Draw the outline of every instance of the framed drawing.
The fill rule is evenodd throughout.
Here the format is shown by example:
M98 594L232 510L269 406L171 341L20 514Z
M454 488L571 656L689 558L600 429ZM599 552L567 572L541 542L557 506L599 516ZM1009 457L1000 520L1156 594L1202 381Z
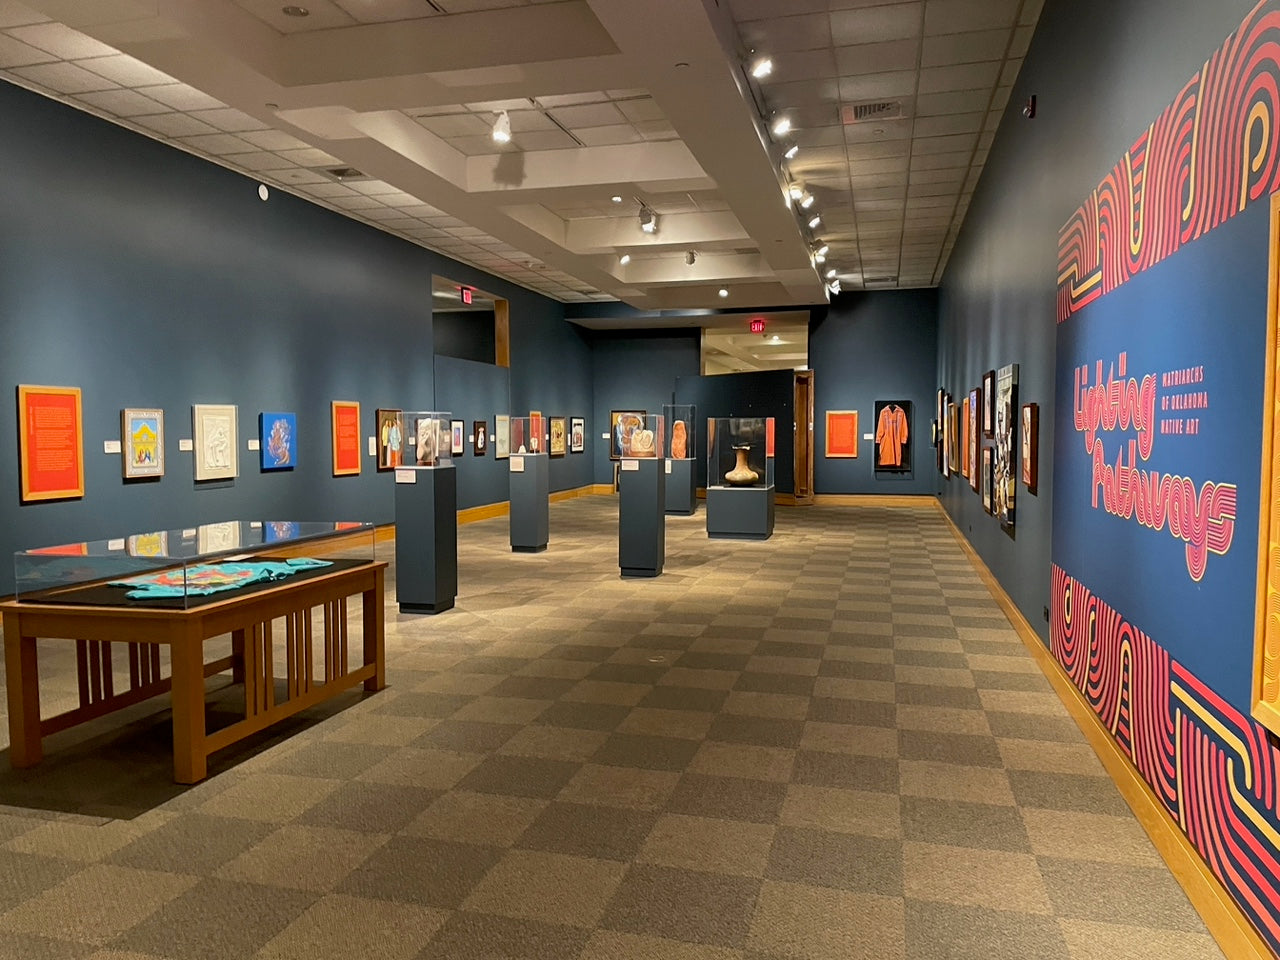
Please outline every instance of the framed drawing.
M67 387L18 385L20 478L21 498L24 502L84 497L84 473L82 399L80 388Z
M465 422L462 420L451 420L450 425L450 451L452 456L459 456L465 454Z
M874 405L875 435L876 453L874 463L874 472L909 472L912 468L912 403L906 400L888 401L877 400Z
M125 408L121 413L121 445L123 478L130 479L160 477L164 475L164 410L153 409Z
M563 457L567 451L567 422L565 417L550 417L548 421L549 427L549 454L553 457Z
M476 457L483 457L487 455L488 443L487 421L474 421L472 434L473 452Z
M1018 452L1016 435L1019 415L1017 400L1018 364L1010 364L998 370L996 376L995 429L995 455L993 497L994 511L1006 533L1013 537L1015 521L1015 505L1018 471L1016 459Z
M854 410L827 410L826 415L825 454L826 458L856 458L858 454L858 412Z
M610 460L622 460L624 450L629 449L629 440L631 432L637 429L642 429L647 415L645 411L641 410L619 411L615 410L610 412Z
M546 427L541 412L537 411L531 411L529 417L529 436L527 440L527 448L529 452L534 453L545 452L543 445Z
M360 446L360 403L353 401L332 401L331 406L331 432L333 460L332 464L334 476L360 475L361 469Z
M1021 478L1029 493L1036 494L1038 483L1038 404L1028 403L1021 406Z
M262 412L259 418L259 430L261 469L265 471L285 470L295 468L297 460L297 418L295 413L282 413Z
M960 405L952 401L948 405L948 427L946 441L948 445L948 476L961 472L962 465L959 453L959 439L961 416Z
M971 405L971 397L966 396L962 402L960 416L960 444L957 454L960 465L959 472L966 480L969 476L970 411Z
M570 422L569 445L569 452L575 454L583 453L585 450L585 419L580 417L571 417Z
M981 396L983 400L982 417L982 427L983 435L989 438L994 436L995 371L989 371L982 377L982 391Z
M981 481L981 494L984 510L989 514L993 512L992 494L993 484L993 451L991 447L983 447L982 452Z
M402 465L405 442L403 415L400 409L378 408L376 412L377 433L376 438L377 460L377 470L382 471L392 470Z
M194 453L194 475L196 481L234 478L238 476L238 408L234 405L210 404L197 404L192 406Z
M501 460L508 459L510 454L510 436L509 415L495 415L495 427L493 438L495 453L495 458Z
M970 393L967 429L968 442L966 457L967 455L968 476L971 488L976 492L980 492L981 487L980 466L980 450L981 444L980 421L982 401L982 395L981 388L973 388Z

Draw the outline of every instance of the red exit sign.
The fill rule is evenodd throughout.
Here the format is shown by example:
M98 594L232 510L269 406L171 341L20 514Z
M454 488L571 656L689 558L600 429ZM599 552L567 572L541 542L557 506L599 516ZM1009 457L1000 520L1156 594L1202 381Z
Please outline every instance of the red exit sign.
M761 318L750 320L750 332L753 334L762 334L765 329L765 320Z
M461 290L461 300L463 304L470 305L472 304L472 289L464 287Z

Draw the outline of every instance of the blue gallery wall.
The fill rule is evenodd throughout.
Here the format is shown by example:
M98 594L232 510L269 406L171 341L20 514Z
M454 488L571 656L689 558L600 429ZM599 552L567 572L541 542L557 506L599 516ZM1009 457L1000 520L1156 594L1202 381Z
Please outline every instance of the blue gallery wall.
M431 277L433 273L475 285L511 302L513 398L535 392L531 384L581 385L576 401L589 405L590 354L556 302L276 190L264 204L254 181L9 84L0 83L0 167L0 380L11 412L0 420L0 558L22 548L242 517L392 520L393 480L365 456L360 477L331 477L328 404L335 399L361 401L363 434L372 436L375 407L430 408L433 404ZM80 500L22 505L19 501L15 388L18 383L78 386L83 390L87 495ZM190 407L195 401L239 405L241 475L234 481L195 485L191 454L178 452L178 439L191 436ZM119 438L119 411L126 406L157 406L166 410L166 476L159 481L123 483L119 455L103 455L103 440ZM245 446L264 408L298 413L299 467L291 472L262 474ZM0 595L12 592L11 566L0 563Z
M820 494L936 494L941 480L937 470L935 449L931 445L931 424L934 417L937 352L937 295L935 290L848 292L835 296L829 306L811 309L809 354L814 376L814 492ZM859 441L858 458L825 458L826 410L858 410L858 435L875 434L874 406L877 400L912 401L912 417L909 430L913 469L904 473L875 472L875 444L871 441Z
M593 405L587 425L588 445L595 484L613 484L613 467L609 457L609 443L601 438L609 431L611 410L642 410L650 414L662 414L662 404L672 403L677 377L697 375L700 368L700 330L658 330L603 331L583 330L591 345Z
M473 438L475 421L485 421L487 436L492 438L496 415L507 411L510 388L510 371L505 367L447 356L435 356L435 393L436 409L449 412L453 419L464 421L464 437ZM457 507L463 509L509 500L508 461L495 459L490 438L484 458L475 456L472 442L468 438L463 454L453 458L457 476Z

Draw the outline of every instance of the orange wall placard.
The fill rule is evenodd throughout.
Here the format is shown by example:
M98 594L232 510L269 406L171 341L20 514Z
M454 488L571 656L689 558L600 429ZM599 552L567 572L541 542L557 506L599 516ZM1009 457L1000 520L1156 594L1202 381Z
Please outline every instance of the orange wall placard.
M361 474L360 446L360 407L359 402L333 401L331 405L332 427L333 475L338 476Z
M84 497L84 467L81 392L79 388L20 385L18 391L20 450L21 498L23 502Z
M826 412L825 457L830 458L856 458L858 454L858 414L857 410L845 411L833 411Z

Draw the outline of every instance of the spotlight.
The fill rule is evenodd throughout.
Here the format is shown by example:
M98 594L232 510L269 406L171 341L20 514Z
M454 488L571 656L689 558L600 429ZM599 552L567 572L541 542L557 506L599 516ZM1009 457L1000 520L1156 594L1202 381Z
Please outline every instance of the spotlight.
M631 261L631 256L628 254L623 254L619 259L619 264L623 266L628 265Z
M788 160L793 159L798 153L800 149L798 144L793 144L784 154L784 158Z
M819 226L821 222L821 217L815 214L808 222L808 228L813 229Z
M824 243L815 251L817 256L825 257L829 250L829 245Z
M833 268L826 271L826 278L829 280L834 280L837 275L837 271Z
M826 258L825 254L819 253L815 253L814 258L814 263L820 265L826 263Z
M511 139L511 125L509 115L507 111L503 110L498 116L492 128L492 139L498 143L508 143Z
M690 266L695 264L697 257L697 253L693 250L689 250L685 256L685 263Z
M831 281L828 285L828 289L832 295L841 293L841 282L837 279Z
M646 206L642 205L639 214L639 221L642 231L649 234L653 234L657 232L657 216L651 209Z
M729 291L725 288L720 288L718 291L718 296L721 298L727 298L729 295Z
M801 208L807 210L813 205L815 199L812 194L805 193L801 199L799 205Z
M784 136L790 132L792 128L790 117L784 114L776 118L771 128L772 132L776 137L780 137Z
M773 72L773 64L771 58L767 57L758 57L752 63L750 70L752 77L759 80L767 77Z
M788 188L788 193L791 198L797 200L801 199L804 195L804 191L799 185L793 185Z
M611 201L616 204L622 203L623 199L620 195L614 195L611 197Z

